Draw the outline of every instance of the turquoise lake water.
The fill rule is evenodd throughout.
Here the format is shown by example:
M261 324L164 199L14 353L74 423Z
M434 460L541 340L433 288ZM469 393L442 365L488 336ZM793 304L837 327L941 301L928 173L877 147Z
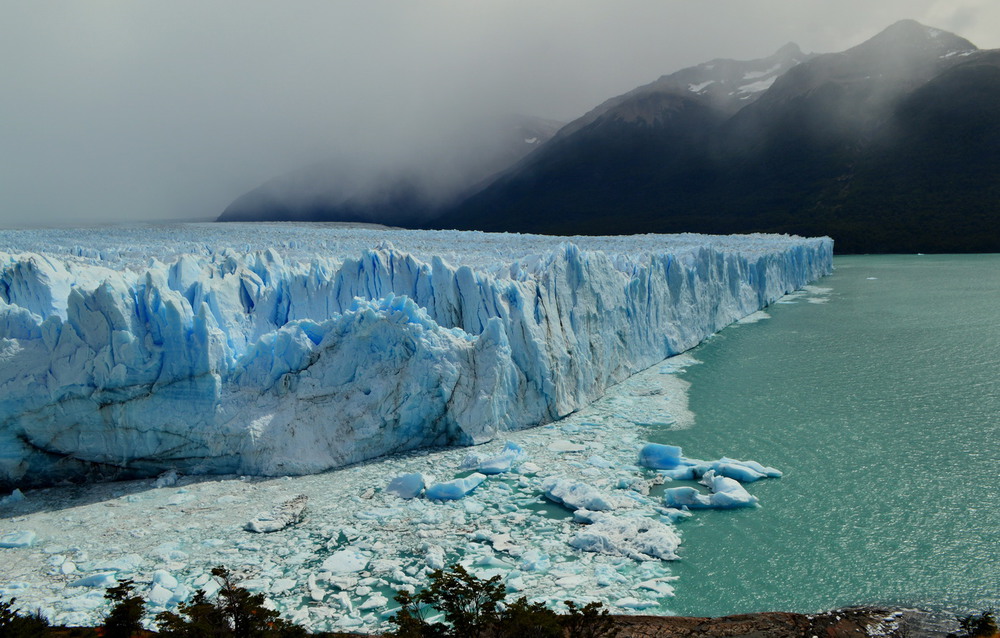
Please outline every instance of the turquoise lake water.
M729 328L691 352L703 364L690 367L682 377L691 382L690 406L696 416L690 430L656 432L651 440L682 445L688 457L717 458L720 454L753 459L785 471L784 479L758 482L749 489L762 500L757 510L701 513L680 525L684 537L676 596L665 604L675 614L713 615L767 610L812 611L851 604L886 603L962 611L1000 607L1000 255L968 256L856 256L835 258L836 273L815 284L831 289L827 303L774 304L767 321Z

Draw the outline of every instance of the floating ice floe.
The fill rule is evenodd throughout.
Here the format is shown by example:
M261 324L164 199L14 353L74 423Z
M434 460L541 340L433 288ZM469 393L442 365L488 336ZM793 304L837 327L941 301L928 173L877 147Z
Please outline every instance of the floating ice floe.
M499 455L481 461L478 466L479 472L488 475L494 475L509 472L514 464L518 463L526 459L527 455L523 448L517 444L512 442L507 442Z
M245 530L257 533L272 533L301 522L304 517L308 496L300 494L276 507L270 515L260 515L248 522L245 526Z
M30 547L35 543L37 536L34 531L27 530L23 530L0 535L0 548L19 548Z
M621 495L602 491L584 483L557 477L550 477L543 480L540 486L546 498L571 510L585 509L591 511L605 511L634 506L634 501Z
M462 498L469 494L473 491L486 480L486 476L479 473L474 473L464 478L434 484L425 490L425 498L433 500L457 500Z
M639 464L645 467L656 469L674 469L681 463L682 455L682 449L677 446L649 443L640 450L639 457Z
M702 478L701 482L711 490L710 495L703 494L693 487L686 486L666 489L664 493L664 504L669 507L679 508L700 509L712 508L717 509L728 509L757 506L758 499L747 492L739 482L734 479L716 474L714 470L709 470Z
M410 499L419 497L424 492L425 486L425 479L423 474L419 473L408 473L392 479L386 488L386 492L404 499Z
M322 565L322 569L333 574L347 574L360 572L366 568L371 560L371 555L366 552L353 548L339 550L323 561Z
M646 516L625 516L602 513L594 513L591 518L592 522L570 540L570 545L580 550L622 556L642 561L649 560L677 560L676 551L682 541L673 527Z

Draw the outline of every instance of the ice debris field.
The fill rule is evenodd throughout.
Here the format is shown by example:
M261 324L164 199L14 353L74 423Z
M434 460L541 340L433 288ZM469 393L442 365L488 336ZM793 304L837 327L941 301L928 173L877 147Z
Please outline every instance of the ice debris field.
M559 608L565 600L601 602L616 613L668 613L675 587L684 588L669 567L679 553L682 534L698 534L699 507L755 508L754 482L779 475L776 469L732 458L698 462L673 446L648 444L652 428L642 424L655 414L659 433L692 420L685 412L685 367L698 362L683 354L619 383L591 405L555 423L507 434L506 439L476 447L410 452L330 472L300 477L195 477L169 472L155 479L26 490L0 504L0 555L4 563L0 595L65 625L93 624L108 610L103 588L130 577L150 604L148 620L205 587L212 594L211 567L225 564L244 587L265 594L269 605L312 630L378 631L395 611L395 591L423 586L430 571L458 562L481 579L500 575L510 594Z
M3 479L16 489L0 502L0 594L66 625L94 623L105 610L104 588L123 578L135 578L155 613L213 586L208 571L221 563L288 617L310 628L378 629L393 612L394 591L421 586L429 571L458 561L481 578L499 573L511 594L548 603L599 600L615 611L667 611L680 538L677 522L703 508L754 508L753 482L781 474L764 464L720 456L739 450L693 451L703 462L672 446L648 443L649 429L690 426L681 376L690 356L665 357L687 349L728 323L759 320L756 310L830 270L831 242L775 237L657 236L602 238L365 231L307 226L195 226L0 233L0 430ZM33 482L130 472L153 479L28 490ZM389 453L396 455L318 475L264 478L323 470ZM484 443L475 448L415 449L458 443Z
M419 447L484 443L505 432L554 421L587 405L611 386L671 355L685 351L713 333L831 271L832 240L780 236L709 236L555 237L467 232L395 231L281 224L215 225L0 231L0 486L15 487L83 477L144 477L175 469L186 473L302 475Z

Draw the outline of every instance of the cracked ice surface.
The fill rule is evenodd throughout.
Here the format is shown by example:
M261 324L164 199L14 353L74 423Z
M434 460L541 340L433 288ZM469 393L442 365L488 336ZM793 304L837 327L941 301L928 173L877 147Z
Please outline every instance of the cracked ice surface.
M459 562L481 579L500 574L510 593L557 607L563 600L600 601L616 612L665 611L677 583L668 565L681 538L673 520L686 514L664 508L657 483L673 484L659 471L640 467L637 462L649 431L640 422L676 423L674 395L685 390L679 373L697 360L682 354L619 383L591 405L558 422L507 435L517 448L496 442L477 448L487 456L513 449L518 457L508 472L489 476L470 495L452 501L401 498L387 489L393 477L415 474L432 484L474 474L466 465L468 451L460 448L412 452L322 474L286 478L181 477L31 490L0 508L0 534L32 533L30 546L0 550L4 566L0 596L15 596L26 609L40 608L54 622L76 625L94 623L105 612L104 588L121 578L133 578L150 603L149 616L189 598L197 588L213 589L208 575L213 565L227 565L244 587L261 592L285 615L315 630L342 628L376 631L394 611L394 591L425 584L429 570ZM545 492L553 477L608 495L615 509L579 514L546 498ZM309 497L303 521L264 535L243 530L247 520L302 496ZM691 450L700 456L739 455L740 450Z
M660 235L570 238L446 231L391 231L311 225L258 224L190 225L0 231L0 484L12 487L94 476L143 477L174 469L187 473L301 475L420 447L487 442L506 432L553 421L587 405L612 385L670 355L687 350L711 334L830 271L832 240L760 235L742 236Z

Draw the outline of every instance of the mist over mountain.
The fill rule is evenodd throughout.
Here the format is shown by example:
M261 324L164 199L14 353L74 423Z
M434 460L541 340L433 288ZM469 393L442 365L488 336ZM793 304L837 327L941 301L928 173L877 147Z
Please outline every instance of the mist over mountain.
M833 236L839 252L971 252L1000 250L1000 181L1000 51L981 51L964 38L908 20L894 24L866 42L838 54L806 55L790 44L769 58L747 62L717 60L674 73L609 101L563 128L551 142L433 222L436 227L518 232L604 234L687 231L716 233L775 232Z
M342 158L277 177L233 202L219 220L365 221L404 226L561 234L616 234L658 232L746 233L767 232L833 236L838 252L980 252L1000 249L1000 50L980 50L965 38L905 19L858 45L839 53L808 54L789 43L768 57L746 61L717 59L672 73L605 102L560 129L555 122L523 117L458 129L440 149L421 149L410 160L381 165Z
M337 221L370 222L393 225L412 225L422 223L481 187L494 174L508 167L549 140L563 123L527 116L511 115L454 125L443 133L439 145L425 144L406 155L386 160L340 156L276 177L238 198L227 207L218 221Z

